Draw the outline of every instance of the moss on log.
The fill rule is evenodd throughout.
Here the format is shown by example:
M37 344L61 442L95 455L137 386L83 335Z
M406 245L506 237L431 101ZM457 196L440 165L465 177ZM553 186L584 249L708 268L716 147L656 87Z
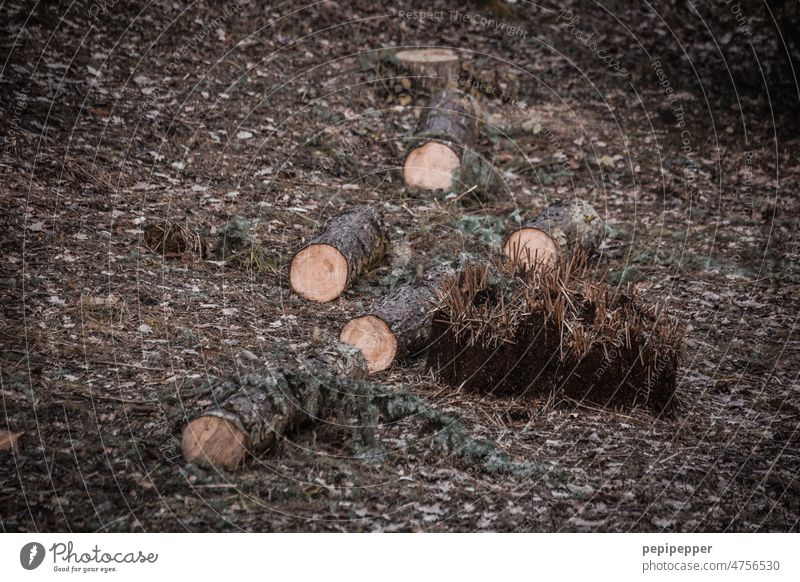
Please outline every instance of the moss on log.
M553 264L560 255L569 255L577 251L592 253L602 241L604 234L604 224L596 210L586 201L579 199L554 202L533 219L525 222L509 236L504 245L505 255L529 267L536 262Z
M265 368L242 375L223 379L213 389L213 398L220 405L205 412L188 424L183 432L182 445L184 457L187 462L200 462L232 470L240 466L249 455L260 456L272 450L283 437L305 424L318 418L325 404L325 397L336 393L330 391L342 378L357 378L366 376L366 363L358 350L346 344L337 343L296 359L289 365L274 369Z
M453 186L453 176L460 166L463 153L473 147L479 132L479 119L474 99L464 92L454 89L447 89L434 95L423 112L405 159L403 173L405 183L410 187L428 190L450 190Z

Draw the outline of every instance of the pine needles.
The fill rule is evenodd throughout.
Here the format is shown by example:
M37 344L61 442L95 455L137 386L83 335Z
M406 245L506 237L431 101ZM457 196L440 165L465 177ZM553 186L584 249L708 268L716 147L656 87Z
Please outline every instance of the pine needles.
M638 298L634 287L620 288L589 278L585 255L578 254L550 265L542 264L526 271L520 263L494 261L489 263L467 265L458 275L447 280L440 289L429 348L428 365L443 382L470 390L518 395L527 394L555 398L562 396L614 407L646 406L658 412L674 409L675 378L682 344L682 326L660 306L646 306Z

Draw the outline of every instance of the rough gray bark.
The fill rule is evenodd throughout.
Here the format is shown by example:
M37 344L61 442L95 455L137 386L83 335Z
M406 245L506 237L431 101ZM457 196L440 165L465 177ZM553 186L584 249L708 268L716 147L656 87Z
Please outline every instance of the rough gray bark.
M422 114L415 133L410 145L409 152L432 140L440 142L451 148L460 157L463 151L472 147L478 138L480 121L476 103L471 96L457 89L446 89L433 95Z
M423 350L428 339L433 305L439 283L445 276L454 274L455 270L449 267L443 267L432 270L419 280L401 285L390 294L373 305L368 312L362 314L358 317L373 316L382 320L394 334L397 342L397 351L394 359L405 359Z
M347 266L346 281L340 293L377 263L385 254L389 241L389 235L381 213L374 208L367 206L357 206L348 209L332 217L317 234L295 253L295 258L304 250L316 245L327 245L336 249L344 257ZM293 258L292 269L295 263Z
M327 403L326 399L339 397L335 390L329 391L335 378L362 378L366 376L366 363L358 350L346 344L336 343L328 347L297 358L291 365L273 369L265 367L240 376L234 376L223 379L213 388L212 395L218 406L208 410L192 421L184 432L184 454L187 461L202 461L232 469L243 463L246 454L258 456L271 451L283 437L307 423L318 419ZM213 434L187 434L193 427L204 426L208 418L220 418L230 423L240 434L223 429L216 430Z

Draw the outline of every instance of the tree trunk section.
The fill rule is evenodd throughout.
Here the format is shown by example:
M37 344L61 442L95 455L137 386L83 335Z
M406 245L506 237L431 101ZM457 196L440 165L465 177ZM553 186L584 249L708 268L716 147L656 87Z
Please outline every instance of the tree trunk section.
M381 214L374 207L358 206L346 210L331 218L319 232L293 256L290 269L290 282L293 290L307 299L319 302L326 302L338 298L344 290L379 261L384 255L388 246L389 236Z
M604 224L596 210L586 201L579 199L554 202L532 220L523 223L521 227L510 235L504 245L504 252L507 257L529 267L536 263L553 264L560 255L572 253L580 249L590 253L601 243L604 235Z
M426 91L434 91L454 86L460 73L460 65L457 52L447 49L416 49L399 51L393 56L398 67L411 80L413 87Z
M205 412L187 425L182 434L182 450L186 462L194 462L234 470L244 463L248 455L259 456L273 449L282 438L306 423L318 418L324 406L330 378L362 378L366 376L366 363L358 350L346 344L339 343L298 358L293 367L273 369L266 368L222 380L215 389L215 397L220 403L219 407Z
M453 175L460 166L463 152L472 148L477 139L479 131L479 121L475 101L467 93L454 89L448 89L434 95L422 115L410 148L405 159L403 173L406 186L428 190L450 190L453 186Z
M399 286L394 292L374 304L369 311L349 321L340 333L340 341L351 344L361 350L367 363L369 373L374 374L389 368L394 361L412 356L424 350L426 345L430 329L433 304L438 286L442 279L449 274L455 273L452 269L443 267L430 272L421 280Z

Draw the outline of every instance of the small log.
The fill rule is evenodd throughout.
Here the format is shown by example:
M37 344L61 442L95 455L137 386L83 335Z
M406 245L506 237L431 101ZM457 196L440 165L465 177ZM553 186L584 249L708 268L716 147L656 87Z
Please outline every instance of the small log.
M358 206L346 210L331 218L319 232L303 247L293 257L290 268L290 282L292 289L305 298L319 302L326 302L338 298L344 290L379 261L384 256L388 243L388 233L381 214L376 209L366 206Z
M197 462L232 470L241 466L249 455L258 456L274 448L282 438L304 424L317 418L323 408L331 378L364 378L367 372L366 363L358 350L349 345L338 343L326 348L317 350L298 359L293 366L275 369L264 368L247 374L222 380L215 390L221 405L192 420L185 428L182 435L182 452L186 462Z
M553 264L561 254L569 254L581 249L590 254L602 241L604 234L603 222L594 208L586 201L579 199L554 202L532 220L525 222L507 238L503 250L507 257L529 267L536 263Z
M394 56L395 61L401 71L405 72L407 77L412 81L414 87L430 91L454 86L454 79L458 78L460 71L460 65L457 52L448 49L426 48L399 51Z
M342 330L339 339L358 348L362 353L367 363L369 373L374 374L385 370L396 360L412 356L424 350L429 334L432 311L432 304L436 297L436 290L442 279L453 271L445 267L432 271L421 280L399 286L394 292L374 304L369 311L349 321Z
M473 147L479 132L479 121L475 100L466 93L453 89L448 89L434 95L420 119L417 130L405 159L403 173L406 186L428 190L450 190L453 186L453 174L459 169L463 152Z

